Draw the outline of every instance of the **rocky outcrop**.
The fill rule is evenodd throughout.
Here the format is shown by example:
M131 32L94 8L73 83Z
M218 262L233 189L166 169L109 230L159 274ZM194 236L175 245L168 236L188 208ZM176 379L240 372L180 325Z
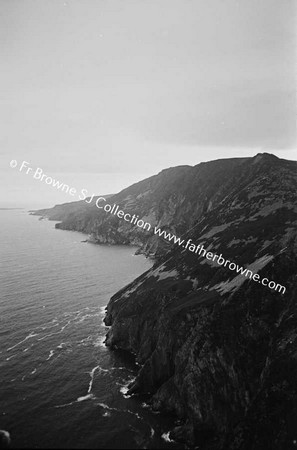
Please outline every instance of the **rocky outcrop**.
M202 245L209 252L220 254L229 260L285 287L285 292L272 289L187 249L170 243L157 252L155 265L151 269L113 296L108 305L105 323L110 327L106 340L108 346L127 350L134 354L141 367L135 381L130 387L130 394L148 393L151 397L152 407L174 413L183 423L170 433L172 438L203 449L253 450L264 449L288 449L296 447L297 391L297 317L296 312L297 270L297 207L296 202L297 164L265 154L260 154L253 158L217 161L199 165L193 168L184 168L180 183L175 179L174 186L170 184L170 175L167 181L173 191L162 192L144 207L143 214L155 213L157 223L173 232Z

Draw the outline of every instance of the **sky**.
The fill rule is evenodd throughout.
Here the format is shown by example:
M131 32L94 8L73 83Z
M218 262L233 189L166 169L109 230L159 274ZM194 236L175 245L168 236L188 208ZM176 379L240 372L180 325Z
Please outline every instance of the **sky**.
M40 167L47 175L76 187L100 194L112 193L168 167L187 164L194 165L202 161L231 157L251 156L265 151L283 158L296 160L296 0L0 0L0 45L1 59L0 82L1 97L0 114L0 206L44 206L74 200L17 169L24 160L34 168ZM12 159L19 163L14 170L8 165Z

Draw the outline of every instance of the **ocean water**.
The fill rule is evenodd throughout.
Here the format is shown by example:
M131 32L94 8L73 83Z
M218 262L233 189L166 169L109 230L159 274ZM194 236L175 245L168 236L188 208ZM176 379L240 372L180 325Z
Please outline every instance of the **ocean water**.
M13 448L176 448L175 444L168 441L167 434L174 424L173 419L152 411L145 402L145 398L125 396L127 384L136 376L137 368L132 357L122 352L114 352L104 346L103 341L107 330L103 323L105 305L114 293L150 267L151 263L142 256L134 256L135 249L115 246L100 246L81 242L87 237L81 233L56 230L53 223L30 215L24 210L1 210L0 261L0 429L8 430L11 435Z

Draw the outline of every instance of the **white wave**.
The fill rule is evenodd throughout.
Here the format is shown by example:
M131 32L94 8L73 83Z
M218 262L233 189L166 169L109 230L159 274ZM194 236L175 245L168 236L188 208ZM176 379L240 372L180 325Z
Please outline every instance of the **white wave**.
M60 323L52 323L51 325L47 326L46 325L42 326L42 325L36 328L37 329L41 329L42 331L53 328L60 325L58 324Z
M129 398L128 397L130 396L126 395L128 391L128 387L125 385L121 387L120 391L124 396L125 397Z
M53 355L54 355L54 351L52 350L51 349L48 357L46 360L46 361L50 360Z
M76 400L65 404L59 405L54 406L54 408L62 408L73 405L73 404L83 402L83 401L95 398L93 394L87 394L87 395L79 397Z
M104 403L96 403L104 409L110 411L114 411L127 413L137 417L138 419L143 420L139 414L135 412L129 410L114 408L116 407L111 407ZM104 415L106 415L105 413Z
M11 356L7 358L6 357L6 361L8 361L17 356L17 354L15 354Z
M13 349L27 340L38 335L38 332L37 334L33 332L32 331L29 335L24 338L24 339L13 346L7 349L7 351L9 351Z
M90 374L91 379L89 383L88 391L88 395L90 393L92 388L94 379L94 375L96 371L99 367L99 365L95 367L94 367L89 374Z
M98 403L98 405L105 409L111 409L109 406L103 403Z
M94 343L94 346L97 347L101 347L105 349L106 349L106 344L104 343L105 341L105 336L101 337L103 336L99 337Z
M98 403L98 405L102 407L102 408L110 411L125 412L127 411L123 410L117 408L111 407L107 405L104 403Z
M112 367L107 371L112 371L125 370L123 371L128 372L132 374L133 373L134 375L134 372L133 371L128 369L125 367ZM123 383L116 382L118 383L115 383L119 385L119 386L123 386ZM131 378L131 382L132 381L135 379ZM130 381L129 382L130 384Z
M174 442L174 440L170 439L170 431L166 432L168 433L163 433L161 436L162 439L166 442Z
M123 395L125 398L129 398L133 396L131 395L127 395L127 394L129 390L129 385L133 382L135 381L136 377L132 377L134 378L130 378L121 388L120 391Z
M49 327L54 326L56 326L55 321L56 323L57 321L56 317L55 319L53 319L50 321L44 323L36 327L36 330L42 328L47 327L45 326L49 325ZM53 325L54 323L55 325Z
M41 338L38 339L38 341L44 340L45 338L55 335L62 333L67 326L70 326L68 325L72 322L70 321L68 321L58 332L52 333L46 335Z
M75 310L77 311L67 312L65 312L64 315L66 317L76 314L79 314L83 312L79 310Z
M76 345L79 346L87 346L93 339L93 335L89 335L87 338L83 338L82 340L76 342Z
M102 372L109 373L111 371L109 369L105 369L101 367L99 367L100 372Z
M102 368L101 366L97 365L97 366L93 368L89 374L91 377L90 383L89 384L88 393L90 393L93 385L94 377L96 370L99 370L100 372L109 373L109 370L107 369Z
M87 395L79 397L78 397L76 401L79 402L80 402L90 399L94 398L94 395L92 394L87 394Z
M128 393L128 389L129 390L127 385L125 385L121 387L120 391L123 395L125 398L129 398L133 396L131 395L126 394Z
M96 317L100 316L100 313L97 313L93 314L86 314L77 320L77 322L74 322L78 324L79 323L81 323L85 321L85 319L90 318Z
M113 371L117 371L122 370L126 373L134 374L134 371L126 368L127 367L113 367L108 370ZM131 384L129 383L135 380L135 377L131 377L129 382L129 379L126 384L126 381L124 384L122 383L117 382L116 384L123 386L127 384Z
M36 373L37 369L36 367L31 373L32 375Z
M59 349L63 349L63 346L67 345L63 342L56 347Z
M66 403L67 404L57 405L53 407L55 408L62 408L73 405L73 404L77 402L75 400L74 402Z
M129 410L124 410L124 412L126 412L137 417L138 419L143 420L139 414L131 411Z

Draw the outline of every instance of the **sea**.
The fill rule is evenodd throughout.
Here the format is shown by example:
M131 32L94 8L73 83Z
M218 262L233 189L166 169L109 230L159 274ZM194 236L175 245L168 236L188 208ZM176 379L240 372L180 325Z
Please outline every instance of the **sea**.
M174 418L152 410L146 398L127 395L127 386L135 377L139 367L132 356L124 352L111 350L105 346L104 341L107 330L103 322L105 308L111 296L142 273L150 268L153 263L141 255L135 256L135 248L122 246L103 246L83 242L86 238L85 234L55 229L55 223L29 214L26 209L16 210L0 210L1 225L0 240L0 429L9 431L12 441L11 448L95 448L100 449L153 448L181 448L169 439L169 432L176 423Z

